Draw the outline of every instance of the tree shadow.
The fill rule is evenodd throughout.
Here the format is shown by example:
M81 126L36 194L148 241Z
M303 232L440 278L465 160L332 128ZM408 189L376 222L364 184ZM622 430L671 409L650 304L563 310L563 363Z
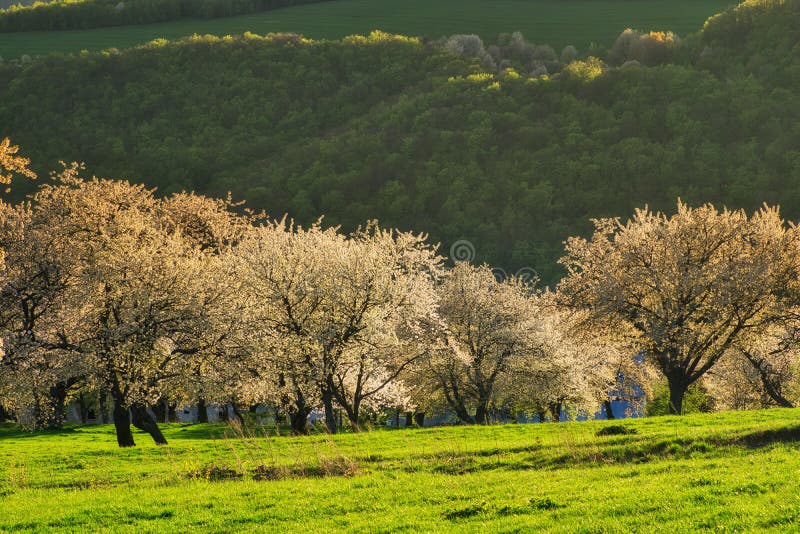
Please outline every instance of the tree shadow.
M44 429L33 431L26 430L14 423L0 423L0 440L7 439L12 439L27 438L43 436L54 436L74 434L77 429L77 427L69 425L59 429Z
M791 443L800 441L800 426L793 426L773 429L757 431L742 435L736 438L734 444L751 448L761 448L776 443Z

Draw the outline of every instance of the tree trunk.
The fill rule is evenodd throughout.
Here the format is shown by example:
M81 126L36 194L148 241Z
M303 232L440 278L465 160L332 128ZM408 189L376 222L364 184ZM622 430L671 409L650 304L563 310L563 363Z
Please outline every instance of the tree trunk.
M69 387L65 382L59 382L56 386L50 388L51 396L53 399L53 418L51 423L53 428L62 428L66 417L66 399Z
M113 409L113 418L119 447L132 447L136 445L130 428L131 420L129 411L127 407L123 405L115 399Z
M469 413L463 403L459 400L452 398L448 395L447 391L445 391L445 397L449 405L453 410L457 416L463 423L468 424L475 424L475 420Z
M313 407L307 404L304 395L299 389L295 389L295 395L291 399L288 395L283 398L284 405L289 406L288 413L293 436L294 435L305 435L309 433L308 428L308 417L313 410ZM278 420L278 412L276 408L276 424Z
M79 411L81 422L84 425L88 423L89 407L89 403L84 392L81 392L78 397L78 403Z
M244 429L245 423L244 419L235 402L230 402L226 407L226 418L229 422L232 421L236 421Z
M405 413L405 427L409 427L413 426L413 412L409 411Z
M615 418L610 400L606 400L602 402L604 403L603 404L606 416L608 420L614 420Z
M132 422L135 427L150 434L154 441L158 445L166 445L167 441L160 430L156 421L147 410L147 408L144 404L136 403L131 408Z
M546 421L546 412L543 410L539 410L541 411L538 411L539 422L541 423L545 423Z
M774 380L770 373L770 365L763 359L759 359L747 351L743 351L746 357L758 372L763 386L767 394L778 406L782 407L793 408L794 404L782 395L780 381Z
M683 412L683 400L688 387L687 381L683 375L674 374L676 375L668 376L668 381L670 393L669 412L671 414L681 415Z
M67 384L63 382L59 382L49 388L48 393L44 399L40 397L36 399L35 414L35 428L62 429L65 419L66 398L68 390Z
M488 423L488 400L482 400L478 403L474 420L476 424L484 425Z
M356 433L360 432L360 425L359 418L357 417L352 417L348 415L348 420L350 424L351 428L352 431ZM340 419L344 416L340 414Z
M168 404L167 409L167 422L171 422L173 423L178 422L177 409L177 404Z
M310 407L304 407L300 409L289 413L292 432L293 435L304 435L308 434L307 421L308 417L312 411Z
M793 408L796 406L792 402L782 395L780 391L770 381L762 379L762 382L768 395L778 406L788 408Z
M155 404L151 408L155 416L157 422L166 423L167 421L167 414L166 399L162 398Z
M353 432L360 432L360 410L361 400L357 388L351 404L346 396L335 384L330 377L326 382L326 390L330 393L332 401L337 402L340 408L337 410L338 414L338 427L343 429L343 422L345 415Z
M34 423L36 429L62 429L65 418L65 403L67 392L67 387L62 381L57 384L50 387L46 396L42 397L38 395L34 395L35 402Z
M208 423L208 415L206 403L204 398L200 397L197 401L197 423Z
M105 424L109 423L111 418L109 416L107 402L108 393L102 389L99 393L98 403L101 421L104 425Z
M333 434L337 433L338 429L336 414L333 405L333 396L330 392L326 391L322 395L322 399L324 408L326 429L327 429L328 433Z
M4 422L8 420L8 414L2 404L0 404L0 422Z
M423 427L424 423L425 416L425 412L418 412L414 414L414 421L417 426L422 427Z
M464 402L458 390L458 387L454 380L450 379L445 382L442 389L447 403L461 421L466 424L475 424L475 421L473 417L469 415Z
M550 408L552 420L554 422L560 422L561 412L561 408L562 404L559 402L552 404Z

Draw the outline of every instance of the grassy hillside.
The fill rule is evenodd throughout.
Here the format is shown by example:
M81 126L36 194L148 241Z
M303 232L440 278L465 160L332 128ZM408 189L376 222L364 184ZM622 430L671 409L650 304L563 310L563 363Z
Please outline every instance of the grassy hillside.
M296 532L346 530L365 532L408 530L476 532L485 531L593 532L624 531L673 532L764 531L783 532L800 528L797 473L800 468L798 410L771 410L624 421L621 427L630 434L596 435L614 423L600 422L379 431L353 435L263 438L242 438L224 427L204 425L167 425L168 446L156 448L140 435L144 447L118 450L111 426L72 428L59 433L24 434L8 426L0 426L0 493L3 497L0 531L49 531L112 530L122 532L215 532L262 529Z
M668 29L683 34L697 30L706 18L733 3L729 0L501 0L494 1L479 0L337 0L333 2L299 6L249 15L208 20L184 20L159 24L61 32L29 32L17 34L0 34L0 57L18 57L23 54L38 55L53 52L72 52L110 48L125 48L157 38L173 39L196 33L221 35L245 33L294 32L316 39L338 39L351 34L365 34L375 29L408 35L427 36L433 38L459 33L477 33L485 39L493 39L501 32L521 31L530 40L559 47L572 44L584 50L592 42L609 45L624 28Z

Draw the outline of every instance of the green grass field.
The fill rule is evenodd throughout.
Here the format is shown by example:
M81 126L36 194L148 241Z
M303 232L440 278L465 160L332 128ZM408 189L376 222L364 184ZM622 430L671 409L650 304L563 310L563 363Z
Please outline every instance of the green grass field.
M627 27L658 30L670 30L683 34L699 30L706 19L734 2L727 0L437 0L335 0L330 2L293 7L250 15L210 20L185 20L160 24L77 31L0 34L0 57L18 57L23 54L40 55L54 51L67 52L128 47L157 38L176 38L195 33L225 35L250 31L261 34L272 32L297 32L312 38L338 38L352 34L364 34L376 29L396 33L437 37L459 33L476 33L491 41L501 32L521 31L531 41L561 47L571 43L584 50L592 42L609 45L618 34Z
M508 532L521 531L560 532L726 532L759 530L781 532L800 529L800 410L774 410L625 421L372 431L361 434L301 437L243 437L225 427L209 425L168 425L165 432L171 443L158 449L140 434L137 449L117 449L111 426L72 428L59 433L25 434L8 425L0 426L0 531L230 532L240 530L290 531L297 532L344 530L365 532L410 531ZM620 424L633 433L597 436L598 429ZM212 466L242 474L239 478L225 479L208 470ZM263 479L253 474L259 465Z

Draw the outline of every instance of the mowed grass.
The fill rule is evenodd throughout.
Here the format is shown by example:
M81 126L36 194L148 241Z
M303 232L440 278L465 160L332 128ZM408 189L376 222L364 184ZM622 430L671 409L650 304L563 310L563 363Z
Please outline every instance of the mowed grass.
M592 41L610 46L616 36L627 27L648 30L670 30L680 34L698 31L707 18L735 2L724 0L333 0L328 2L293 7L243 16L205 20L184 20L159 24L76 31L0 34L0 55L7 58L61 52L93 51L115 47L124 48L159 38L173 39L192 34L239 34L249 31L260 34L272 32L293 32L317 39L334 39L353 34L365 34L375 29L396 33L435 38L460 33L477 33L487 40L494 40L499 33L521 31L529 41L561 48L570 43L585 51Z
M138 448L118 450L110 426L73 428L59 433L25 434L8 425L0 427L0 531L228 532L246 530L293 532L328 531L591 532L800 531L800 409L755 412L656 418L633 421L389 430L332 436L288 437L244 437L225 427L210 425L166 425L169 446L157 447L137 433ZM205 475L211 466L242 475L234 480ZM599 429L622 424L626 434L597 435ZM253 472L257 469L276 475L260 481Z

